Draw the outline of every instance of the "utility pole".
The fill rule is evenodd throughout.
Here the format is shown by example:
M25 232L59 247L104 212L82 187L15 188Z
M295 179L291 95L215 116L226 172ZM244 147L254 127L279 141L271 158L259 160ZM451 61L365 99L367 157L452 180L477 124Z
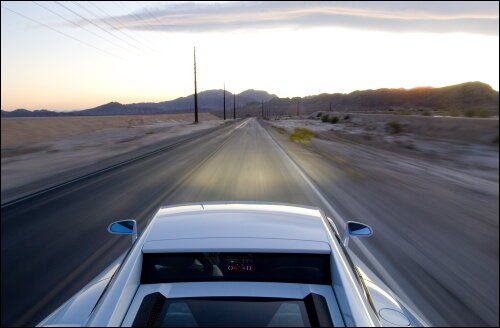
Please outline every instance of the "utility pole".
M235 121L236 117L236 101L235 94L233 94L233 118Z
M196 68L196 59L195 46L194 49L194 100L195 118L194 123L198 123L198 110L197 93L197 87Z
M298 99L297 102L297 116L300 116L299 106L300 102L300 99Z
M223 96L224 100L223 105L224 103L224 108L223 119L226 120L226 106L225 99L226 101L225 94L225 84L224 82L224 87Z
M263 101L261 101L262 111L262 118L264 118L264 108Z
M329 107L330 105L329 110L329 111L333 110L331 109L331 105L332 105L330 101Z

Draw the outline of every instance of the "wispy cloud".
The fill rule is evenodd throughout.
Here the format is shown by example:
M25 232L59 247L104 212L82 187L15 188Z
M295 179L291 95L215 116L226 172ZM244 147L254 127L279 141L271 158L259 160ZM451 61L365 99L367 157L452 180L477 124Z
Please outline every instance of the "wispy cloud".
M268 2L257 2L195 3L158 3L150 4L127 15L117 17L123 22L125 27L129 29L172 32L228 31L250 29L285 27L299 28L333 26L359 29L378 30L396 32L428 32L439 33L462 32L492 35L499 35L498 2L450 2L446 1L428 2Z

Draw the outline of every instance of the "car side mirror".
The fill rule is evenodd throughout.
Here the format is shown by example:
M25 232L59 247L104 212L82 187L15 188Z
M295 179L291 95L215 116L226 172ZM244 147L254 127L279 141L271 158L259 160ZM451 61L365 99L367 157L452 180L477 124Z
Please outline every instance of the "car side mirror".
M348 221L346 227L345 238L343 242L345 248L346 247L347 247L349 240L350 236L363 237L368 237L372 235L373 231L371 227L365 224L358 222L352 221Z
M132 235L132 244L137 238L137 224L135 220L122 220L111 223L110 226L109 224L107 231L112 234L128 234Z

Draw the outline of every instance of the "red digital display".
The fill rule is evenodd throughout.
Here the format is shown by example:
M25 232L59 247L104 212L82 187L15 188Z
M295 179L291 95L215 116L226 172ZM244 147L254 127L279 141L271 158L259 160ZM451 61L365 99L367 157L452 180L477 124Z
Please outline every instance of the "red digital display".
M249 272L253 272L254 270L254 269L253 265L235 264L231 264L227 266L227 270L231 272L245 272L245 271Z
M232 256L227 258L226 259L226 270L229 272L237 273L244 272L255 272L254 259L250 256Z

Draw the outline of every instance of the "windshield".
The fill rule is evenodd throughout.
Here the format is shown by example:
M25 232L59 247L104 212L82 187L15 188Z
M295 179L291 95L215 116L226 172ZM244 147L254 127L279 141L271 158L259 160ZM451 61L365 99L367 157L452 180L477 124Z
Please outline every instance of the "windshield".
M155 293L145 296L132 326L176 327L194 327L205 326L228 327L281 327L285 326L292 327L333 326L324 298L320 295L312 294L304 299L265 298L249 297L230 297L180 298L166 299L161 293Z

